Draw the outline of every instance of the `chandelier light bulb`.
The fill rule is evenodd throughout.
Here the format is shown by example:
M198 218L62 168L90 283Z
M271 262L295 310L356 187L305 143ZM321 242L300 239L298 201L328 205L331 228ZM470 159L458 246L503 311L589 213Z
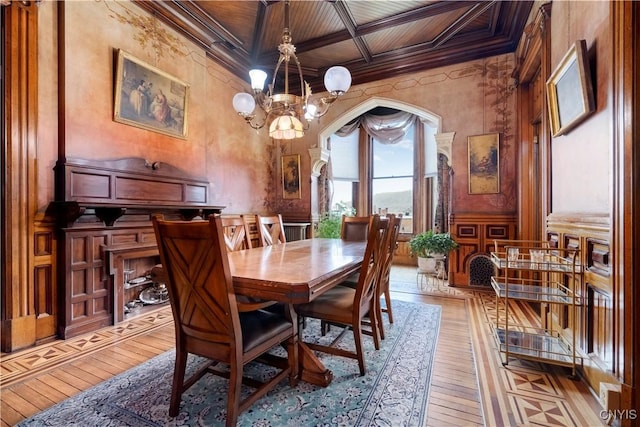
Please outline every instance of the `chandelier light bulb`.
M254 91L262 91L264 87L264 84L267 78L267 73L262 70L256 69L251 69L249 73L251 81L251 86Z
M241 92L236 94L233 98L233 106L236 112L244 116L248 116L254 111L256 104L254 98L250 94Z
M318 108L315 104L311 103L310 103L306 105L305 118L308 122L314 119L318 110Z
M284 0L284 27L282 39L282 43L278 46L279 58L267 90L264 89L267 76L265 71L258 69L253 69L249 72L251 83L252 93L237 93L233 99L233 107L249 126L257 130L269 125L269 136L275 139L285 140L304 137L304 129L309 127L309 122L324 115L332 104L336 100L348 90L351 84L351 74L345 67L335 66L328 69L324 77L325 86L330 95L310 100L311 92L311 87L304 79L302 72L302 67L296 55L296 49L292 42L289 21L289 9L291 0ZM300 93L289 92L289 69L291 64L297 70L300 86ZM284 89L282 93L274 93L274 88L281 87L275 84L281 64L284 69ZM256 113L256 107L260 110Z
M325 88L332 94L336 94L340 95L346 92L350 88L351 84L351 77L350 73L347 68L340 66L334 66L329 68L325 74L324 79Z

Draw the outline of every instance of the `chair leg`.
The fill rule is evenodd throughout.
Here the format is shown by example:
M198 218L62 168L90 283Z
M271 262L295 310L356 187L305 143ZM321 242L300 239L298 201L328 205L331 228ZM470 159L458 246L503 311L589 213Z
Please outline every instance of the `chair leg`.
M361 323L356 324L358 325L353 325L353 332L358 363L359 367L360 375L363 376L365 375L365 365L363 349L362 344L362 332ZM374 335L375 337L375 330Z
M386 310L389 319L389 323L393 324L393 314L391 304L391 297L390 292L387 288L384 293L385 298Z
M229 383L228 396L226 420L225 427L236 427L239 412L241 392L241 388L243 372L243 366L241 361L237 361L230 363L230 370Z
M378 309L374 298L370 304L369 312L371 323L371 330L374 342L374 346L377 351L380 347L380 323L378 317L377 309Z
M382 316L382 309L379 297L375 303L376 307L375 311L377 324L379 327L380 338L384 341L385 337L384 326Z
M172 388L170 401L169 414L170 417L174 417L178 415L183 389L184 379L188 354L187 352L176 349L176 356Z
M321 323L321 336L325 336L328 333L330 325L326 321L322 320Z

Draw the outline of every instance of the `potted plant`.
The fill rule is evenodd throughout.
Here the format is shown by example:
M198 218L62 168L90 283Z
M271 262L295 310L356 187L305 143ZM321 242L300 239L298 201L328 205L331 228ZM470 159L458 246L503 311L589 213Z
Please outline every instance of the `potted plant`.
M454 239L447 233L437 233L431 230L425 232L415 235L409 242L410 251L411 255L418 257L418 266L421 271L435 273L436 259L442 259L452 250L458 246Z
M342 222L341 215L328 214L323 216L318 223L317 230L315 237L328 238L332 238L336 239L340 238L341 220Z

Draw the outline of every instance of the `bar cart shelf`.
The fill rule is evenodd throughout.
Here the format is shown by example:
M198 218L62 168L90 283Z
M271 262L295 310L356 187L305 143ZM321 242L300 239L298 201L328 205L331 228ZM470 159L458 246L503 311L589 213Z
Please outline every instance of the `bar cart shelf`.
M575 333L570 328L555 321L546 320L544 327L535 327L518 323L510 317L510 300L517 300L538 303L546 307L566 307L571 318L577 319L581 305L579 293L582 280L582 267L579 263L578 249L567 249L553 248L545 241L495 240L491 258L498 272L490 281L496 295L497 314L494 329L494 333L504 366L508 365L510 358L524 359L563 366L571 368L571 378L575 378L577 367L583 364L582 358L577 352Z

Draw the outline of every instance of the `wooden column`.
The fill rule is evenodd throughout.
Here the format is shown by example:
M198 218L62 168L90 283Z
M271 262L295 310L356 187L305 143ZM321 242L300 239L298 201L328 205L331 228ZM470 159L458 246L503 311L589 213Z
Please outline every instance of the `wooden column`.
M640 149L637 144L640 139L640 89L638 85L640 78L640 4L636 2L611 2L613 53L613 90L612 102L614 106L612 156L613 164L612 185L613 189L611 242L614 254L612 267L614 296L614 321L616 334L614 342L619 354L614 361L616 372L622 383L621 409L636 410L635 417L621 417L620 422L622 426L636 425L640 403L640 325L640 291L638 287L640 258L638 243L640 239L640 210L637 205L640 195Z
M5 141L2 159L2 241L1 245L2 259L2 278L1 349L5 352L33 345L36 340L36 317L33 287L34 233L33 221L36 209L37 192L36 168L37 154L36 150L37 120L37 45L38 13L36 3L32 1L14 1L2 7L3 32L4 96L3 112L4 120L3 137Z

